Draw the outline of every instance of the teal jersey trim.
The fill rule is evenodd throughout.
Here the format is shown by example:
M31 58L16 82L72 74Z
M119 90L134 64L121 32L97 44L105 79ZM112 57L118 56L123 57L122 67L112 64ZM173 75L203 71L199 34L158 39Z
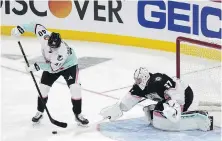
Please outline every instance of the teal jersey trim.
M50 63L37 62L37 63L39 66L41 70L46 71L50 73L57 73L65 70L69 68L78 64L78 60L75 54L73 49L71 47L72 53L72 54L68 56L68 57L65 62L60 68L61 69L59 69L55 71L53 71L50 65Z
M27 24L22 24L21 26L25 31L34 33L35 35L35 31L36 23L31 23Z
M192 113L194 114L189 114L185 115L187 114L183 114L182 113L181 118L190 118L195 117L196 118L207 119L208 117L204 115L197 113Z

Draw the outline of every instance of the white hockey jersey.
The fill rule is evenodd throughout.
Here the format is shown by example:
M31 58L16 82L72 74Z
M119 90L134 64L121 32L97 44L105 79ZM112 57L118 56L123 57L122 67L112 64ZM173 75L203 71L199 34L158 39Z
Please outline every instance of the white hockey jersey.
M33 32L38 38L41 44L42 49L41 47L43 58L44 56L44 61L40 61L40 60L36 62L40 67L42 70L47 71L51 73L56 73L61 71L78 64L76 55L75 54L74 50L67 45L64 41L62 41L60 47L55 49L48 46L48 40L50 36L51 32L46 29L43 25L34 23L29 23L31 24L25 24L20 26L25 30L23 31Z

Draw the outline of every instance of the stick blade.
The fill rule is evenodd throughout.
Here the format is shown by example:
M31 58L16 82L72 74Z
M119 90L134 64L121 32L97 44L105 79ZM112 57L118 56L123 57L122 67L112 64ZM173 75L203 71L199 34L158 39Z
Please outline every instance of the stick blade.
M67 123L61 122L54 120L50 121L55 125L60 127L65 128L67 127Z

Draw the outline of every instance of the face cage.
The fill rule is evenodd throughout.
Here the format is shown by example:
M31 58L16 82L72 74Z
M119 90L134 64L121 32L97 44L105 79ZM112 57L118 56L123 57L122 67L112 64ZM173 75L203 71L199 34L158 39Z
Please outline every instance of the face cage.
M143 79L134 77L135 83L135 84L139 85L142 81L142 80ZM150 77L149 77L146 83L148 84L149 80L150 82Z
M142 80L143 79L134 77L135 83L135 84L139 85L142 81Z

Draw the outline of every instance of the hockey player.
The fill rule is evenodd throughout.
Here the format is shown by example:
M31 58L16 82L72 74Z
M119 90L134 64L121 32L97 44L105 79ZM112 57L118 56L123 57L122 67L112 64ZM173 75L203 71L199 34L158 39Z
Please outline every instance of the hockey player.
M61 38L60 34L58 33L48 31L43 25L34 23L19 25L13 28L11 32L11 36L19 36L25 32L31 32L35 34L38 38L41 44L42 56L44 57L44 61L38 61L28 67L26 71L39 71L41 68L43 71L39 87L43 97L46 104L48 99L48 94L54 82L61 76L63 76L70 90L71 94L71 100L73 107L72 109L74 113L76 122L80 125L86 125L90 122L81 114L82 106L81 86L79 82L78 75L79 72L77 58L73 49L66 44ZM43 117L44 107L40 98L38 96L37 105L37 111L36 115L32 119L33 123L39 122L42 117Z
M190 86L186 85L178 79L174 80L168 76L164 74L158 73L151 73L145 68L141 67L135 71L134 76L135 83L132 87L128 94L127 94L117 103L112 106L103 109L100 114L105 118L108 117L112 121L117 119L123 115L123 112L127 112L133 107L140 102L142 98L149 99L153 100L157 102L157 104L150 105L143 108L148 124L152 123L154 127L158 128L158 129L174 131L189 130L199 129L205 131L211 130L213 125L212 124L213 120L209 117L207 112L203 111L194 111L186 112L192 103L193 99L193 92Z

